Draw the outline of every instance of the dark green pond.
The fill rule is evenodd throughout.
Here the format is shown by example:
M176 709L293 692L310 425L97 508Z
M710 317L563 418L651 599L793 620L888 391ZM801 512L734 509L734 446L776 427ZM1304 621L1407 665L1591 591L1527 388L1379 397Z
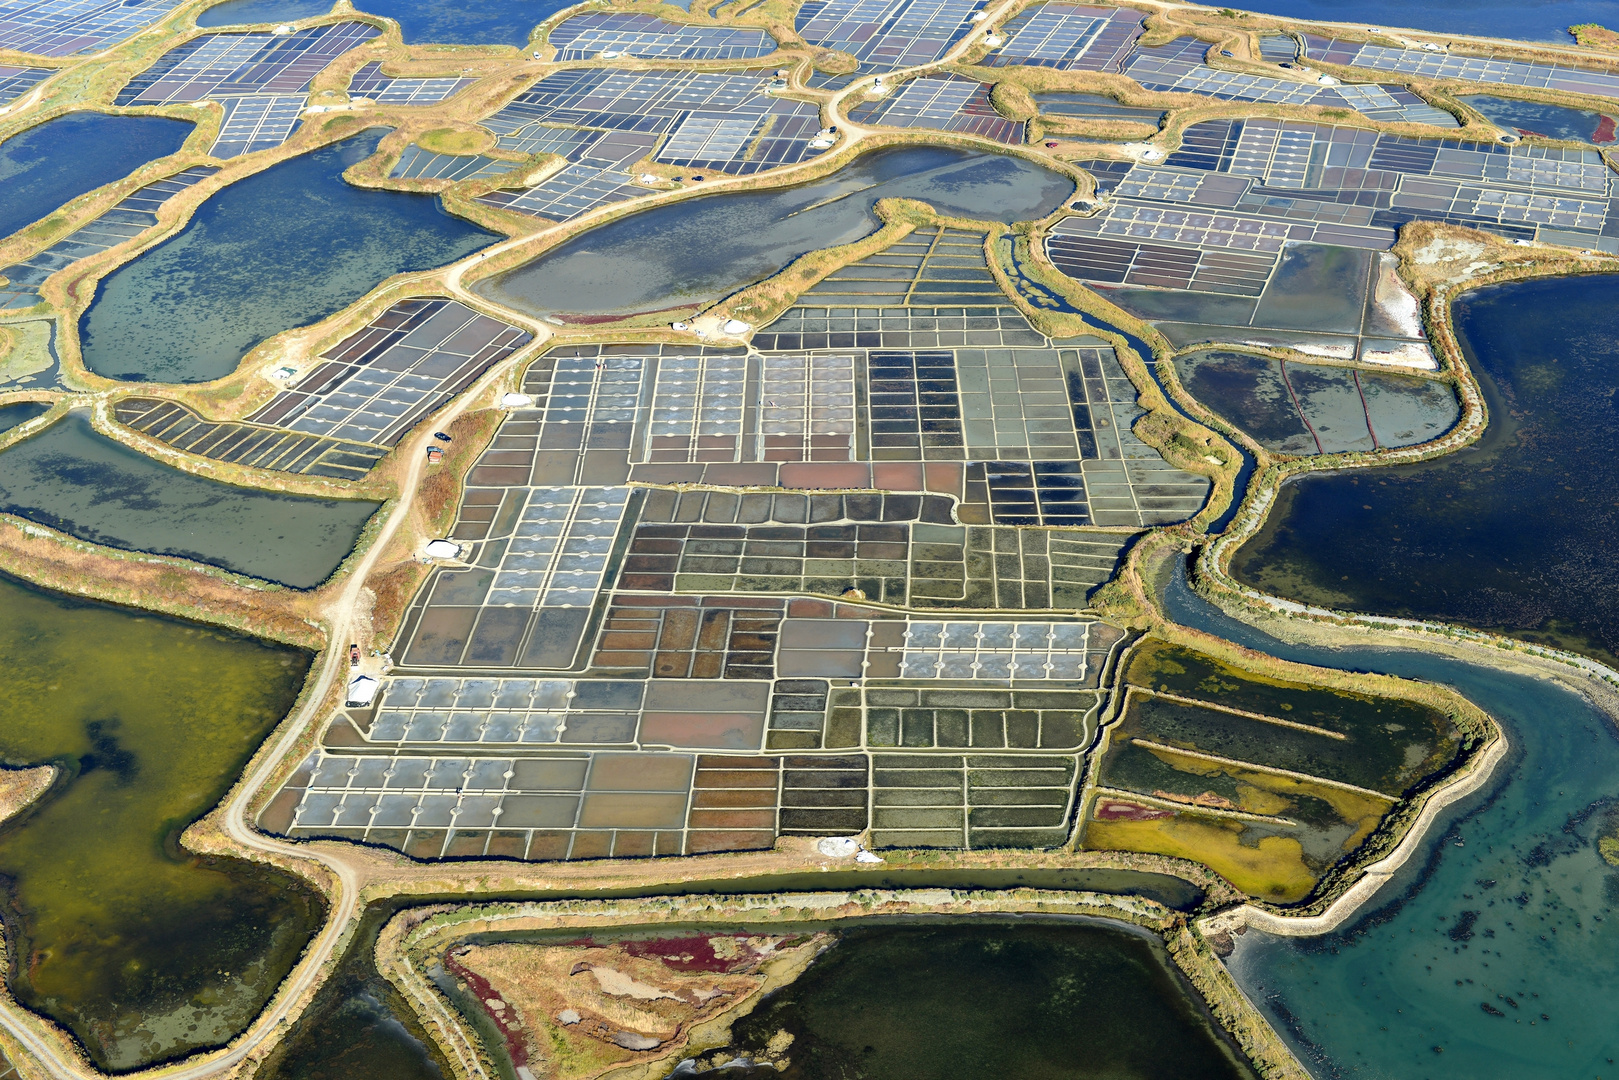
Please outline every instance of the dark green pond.
M366 910L333 975L265 1060L256 1080L440 1080L450 1073L430 1039L419 1028L413 1012L388 981L375 970L375 947L380 929L403 905L396 902L374 905Z
M371 155L386 131L374 129L240 180L206 200L181 232L103 279L80 325L84 362L90 370L110 378L184 383L213 380L230 374L250 348L276 333L318 321L358 299L388 276L446 265L495 240L494 235L441 211L434 196L362 189L342 180L344 170Z
M1243 582L1292 599L1375 613L1446 620L1581 651L1619 665L1619 564L1611 553L1619 522L1619 276L1583 276L1504 285L1468 293L1454 305L1454 321L1464 352L1484 388L1491 421L1482 439L1467 449L1422 464L1306 477L1285 487L1263 530L1237 553L1232 570Z
M13 766L55 763L65 773L35 808L0 832L0 884L13 990L24 1004L68 1027L103 1070L126 1070L228 1041L251 1021L283 979L325 915L320 900L287 875L232 860L200 859L179 849L178 834L217 803L270 729L291 709L311 660L307 653L186 623L49 594L0 577L0 655L6 658L6 678L0 681L0 762Z
M786 1072L765 1068L736 1069L738 1077L784 1076L788 1080L954 1080L959 1077L1004 1080L1196 1080L1254 1077L1255 1073L1205 1012L1154 936L1109 924L1078 920L1064 923L985 921L875 926L850 930L798 980L773 996L733 1029L737 1048L758 1053L780 1029L793 1035Z
M85 413L71 413L39 434L11 446L0 455L0 510L35 520L86 540L116 548L180 556L299 588L312 588L328 578L352 549L364 525L380 504L368 501L323 499L233 486L186 473L145 456L95 431Z

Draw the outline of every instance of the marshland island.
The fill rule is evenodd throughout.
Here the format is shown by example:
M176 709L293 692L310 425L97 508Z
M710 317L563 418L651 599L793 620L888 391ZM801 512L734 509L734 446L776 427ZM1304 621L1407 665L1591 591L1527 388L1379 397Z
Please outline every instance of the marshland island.
M489 0L466 7L435 0L20 0L0 6L0 926L0 1079L638 1080L711 1074L808 1080L1619 1077L1619 570L1619 418L1619 35L1594 24L1494 37L1139 0L1113 7L1045 0Z

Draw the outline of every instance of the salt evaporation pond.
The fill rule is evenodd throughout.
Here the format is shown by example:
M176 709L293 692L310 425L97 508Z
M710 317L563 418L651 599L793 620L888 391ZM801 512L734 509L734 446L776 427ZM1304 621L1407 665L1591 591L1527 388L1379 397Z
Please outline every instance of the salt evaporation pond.
M1486 95L1470 95L1457 98L1462 102L1473 107L1494 123L1525 136L1536 135L1548 138L1583 142L1596 145L1613 144L1616 138L1615 122L1613 118L1602 113L1537 102Z
M72 199L132 173L146 163L177 152L195 127L191 123L157 116L114 116L89 111L60 116L25 130L0 143L0 186L5 192L0 201L0 238L41 219Z
M825 178L790 188L719 194L651 209L594 229L527 264L477 283L473 289L493 301L531 313L630 313L708 302L774 273L808 251L849 243L874 231L880 223L871 209L880 198L902 197L927 201L942 215L1006 222L1038 219L1054 211L1076 189L1069 177L1017 157L934 147L904 147L872 152Z
M203 626L48 593L0 576L0 651L7 673L0 681L0 763L11 767L53 763L63 771L53 787L30 812L0 832L0 912L13 965L6 977L20 1002L67 1027L103 1071L125 1071L229 1041L260 1012L325 917L320 898L288 875L250 863L194 856L178 847L179 833L221 799L256 748L293 705L312 658L305 652Z
M331 146L292 159L230 185L204 202L183 231L104 278L80 323L84 363L92 372L112 378L186 383L212 380L230 374L250 348L278 332L317 321L349 305L391 275L434 268L453 262L497 239L493 234L442 212L434 196L363 189L343 181L343 170L373 154L386 131L374 129Z
M293 22L326 14L333 6L332 0L228 0L208 8L197 16L196 23L199 27L218 27L234 25Z
M96 432L86 416L75 412L36 435L0 452L0 510L40 522L85 540L117 548L183 557L298 588L312 588L328 578L353 547L364 525L381 504L369 501L324 499L242 488L195 476L158 462Z

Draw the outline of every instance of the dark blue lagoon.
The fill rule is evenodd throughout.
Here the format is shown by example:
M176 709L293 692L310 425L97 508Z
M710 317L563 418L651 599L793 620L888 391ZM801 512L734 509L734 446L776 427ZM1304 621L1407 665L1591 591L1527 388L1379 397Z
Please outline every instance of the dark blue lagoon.
M217 27L233 25L292 22L326 14L333 7L332 0L226 0L226 2L210 7L198 15L196 22L199 27Z
M118 116L85 112L61 116L18 133L0 145L0 237L8 236L82 194L122 178L148 162L177 152L195 127L191 123L155 116Z
M492 300L532 313L621 313L657 310L718 299L744 285L766 278L809 251L849 243L875 230L881 224L871 208L882 198L901 197L926 201L943 215L1003 222L1039 219L1054 211L1075 189L1069 177L1018 157L929 147L881 150L863 156L828 177L789 188L714 195L655 208L594 229L530 263L477 283L474 289Z
M411 44L501 44L524 48L538 23L572 5L568 0L463 0L363 0L355 6L366 13L392 18L400 24L404 40Z
M1545 680L1413 651L1286 646L1221 614L1191 593L1181 577L1169 587L1165 605L1172 619L1283 658L1342 669L1380 672L1452 685L1492 715L1507 731L1511 749L1485 789L1455 804L1431 828L1428 847L1373 899L1370 909L1336 933L1319 939L1281 939L1251 931L1241 937L1230 965L1240 984L1318 1077L1419 1077L1431 1080L1558 1080L1619 1076L1619 981L1619 870L1604 861L1598 844L1619 831L1619 746L1612 720L1582 697Z
M110 378L175 382L209 381L230 374L253 345L276 333L321 319L352 303L390 275L446 265L491 242L494 235L443 212L431 195L361 189L343 181L343 170L371 155L385 132L376 129L278 165L229 186L202 205L182 232L104 278L80 324L85 365Z
M1242 9L1294 18L1346 22L1462 34L1568 43L1568 26L1593 22L1612 27L1619 23L1619 0L1544 0L1527 4L1517 0L1313 0L1245 0Z
M48 412L51 406L49 402L25 401L0 407L0 435Z
M374 502L304 497L238 487L198 477L164 465L97 433L83 414L71 414L39 434L0 453L0 510L38 521L85 540L116 548L185 557L298 588L311 588L328 578L351 550L363 526L380 504Z
M1283 488L1261 531L1237 552L1233 573L1249 584L1296 600L1360 611L1449 621L1578 650L1619 667L1619 564L1611 557L1613 537L1619 532L1619 414L1614 404L1619 385L1619 274L1531 280L1467 292L1453 304L1453 319L1465 355L1484 392L1490 423L1479 441L1455 453L1412 465L1307 476Z

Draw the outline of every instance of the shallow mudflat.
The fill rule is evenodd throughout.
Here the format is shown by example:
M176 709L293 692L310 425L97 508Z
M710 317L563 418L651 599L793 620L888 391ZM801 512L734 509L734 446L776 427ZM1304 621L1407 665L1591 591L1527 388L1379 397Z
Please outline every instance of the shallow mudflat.
M370 501L322 499L238 487L198 477L164 465L95 432L84 414L71 414L39 435L12 446L0 456L0 508L90 541L115 548L180 556L299 588L312 588L326 579L350 552L363 526L380 504Z
M65 774L15 827L0 833L0 879L6 882L5 931L12 954L28 961L10 972L11 988L25 1004L66 1025L104 1070L125 1070L229 1040L263 1006L323 917L320 902L286 875L233 861L197 859L176 847L179 831L216 804L260 741L292 706L309 663L308 654L203 627L49 594L0 577L0 653L6 657L8 675L0 683L0 762L8 766L56 765Z

